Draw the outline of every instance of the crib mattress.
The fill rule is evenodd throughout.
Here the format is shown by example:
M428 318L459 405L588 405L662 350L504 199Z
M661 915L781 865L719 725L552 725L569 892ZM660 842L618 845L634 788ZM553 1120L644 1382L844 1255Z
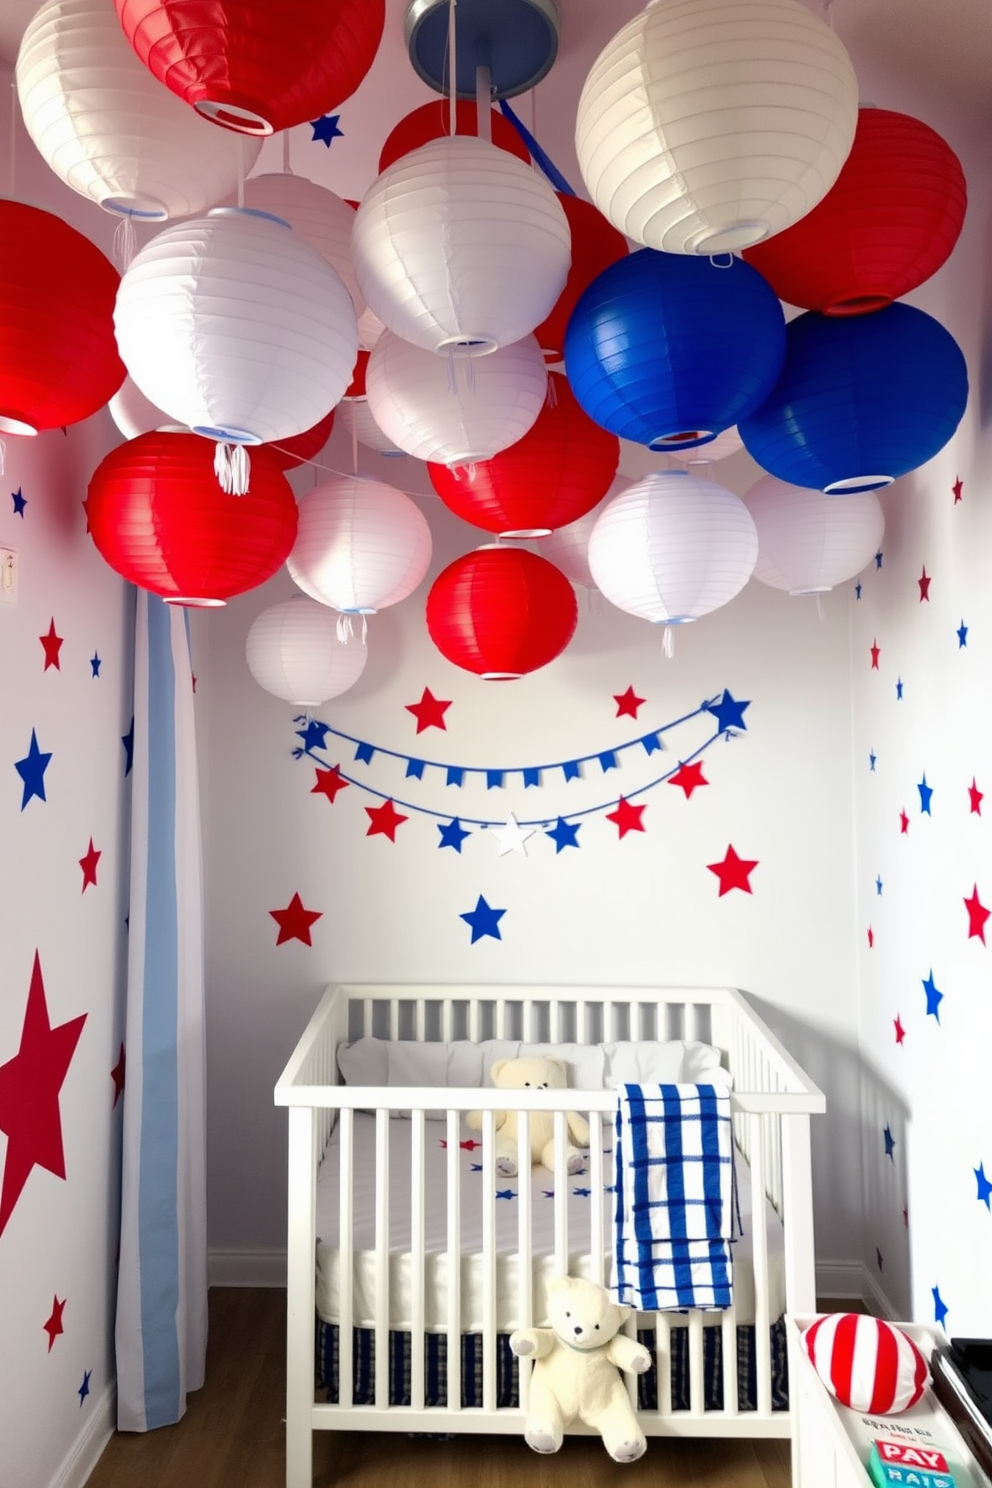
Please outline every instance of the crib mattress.
M554 1179L548 1170L536 1165L527 1178L495 1179L496 1327L507 1332L524 1324L519 1315L518 1199L522 1180L530 1184L534 1324L545 1321L545 1284L557 1271L554 1256ZM375 1116L357 1111L354 1121L352 1325L371 1328L376 1322L375 1185ZM399 1330L412 1328L411 1181L412 1121L389 1120L389 1327ZM445 1122L425 1121L425 1328L436 1333L446 1329L449 1274L447 1247L447 1159ZM460 1331L473 1332L482 1328L484 1282L481 1138L463 1125L459 1151L460 1195ZM340 1147L337 1127L329 1141L317 1176L316 1308L327 1324L340 1321ZM567 1208L569 1275L592 1277L591 1206L597 1201L603 1208L604 1242L609 1252L613 1209L612 1130L604 1134L603 1193L593 1194L588 1170L569 1176ZM751 1188L747 1163L736 1153L742 1235L733 1246L734 1303L738 1324L754 1322L753 1235ZM768 1238L770 1320L784 1312L784 1233L781 1220L765 1199L760 1209Z

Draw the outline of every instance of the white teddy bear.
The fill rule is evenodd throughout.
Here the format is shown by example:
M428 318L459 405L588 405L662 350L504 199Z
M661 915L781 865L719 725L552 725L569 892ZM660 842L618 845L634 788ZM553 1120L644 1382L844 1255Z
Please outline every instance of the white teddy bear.
M618 1370L640 1375L650 1367L651 1357L646 1347L618 1331L632 1310L613 1303L606 1289L583 1279L560 1277L548 1282L548 1314L552 1327L519 1329L510 1336L510 1349L521 1358L534 1358L524 1439L536 1453L555 1453L561 1448L564 1430L576 1417L600 1432L608 1454L619 1463L636 1461L646 1450L646 1440L631 1405L625 1385Z
M567 1066L560 1059L549 1057L521 1057L494 1061L491 1070L492 1083L499 1089L567 1089ZM501 1177L512 1177L518 1173L518 1112L496 1112L495 1167ZM551 1112L530 1112L529 1131L532 1164L539 1163L554 1172L554 1118ZM567 1128L577 1147L568 1142L566 1152L567 1172L573 1173L581 1169L586 1161L578 1147L589 1147L589 1127L587 1121L575 1112L567 1112ZM475 1130L482 1130L482 1114L473 1110L466 1115L467 1126Z

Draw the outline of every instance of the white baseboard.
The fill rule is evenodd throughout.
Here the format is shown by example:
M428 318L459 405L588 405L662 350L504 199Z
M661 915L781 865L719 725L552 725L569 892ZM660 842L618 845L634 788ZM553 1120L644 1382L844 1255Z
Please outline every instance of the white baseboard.
M859 1298L874 1315L893 1320L897 1314L891 1302L867 1266L860 1261L826 1261L815 1264L816 1296L825 1300L833 1298Z
M285 1250L240 1249L234 1250L211 1249L208 1253L208 1286L224 1287L285 1288L287 1283L287 1263Z
M50 1484L50 1488L84 1488L115 1429L116 1417L116 1384L111 1382L93 1403L83 1428Z

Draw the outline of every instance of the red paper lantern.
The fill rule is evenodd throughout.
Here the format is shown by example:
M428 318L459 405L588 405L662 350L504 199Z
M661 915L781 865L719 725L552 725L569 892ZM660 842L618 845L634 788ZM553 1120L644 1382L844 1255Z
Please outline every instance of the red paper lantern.
M264 136L312 120L334 109L355 92L372 65L384 30L385 0L206 0L114 0L121 25L136 54L157 79L210 120L238 132Z
M130 582L162 597L168 603L211 608L266 581L285 562L297 535L297 505L291 487L266 448L253 449L249 492L241 497L222 491L214 472L214 443L193 434L149 432L118 447L94 471L85 503L89 533L107 563Z
M117 351L112 317L120 275L91 241L51 213L13 200L0 201L0 433L29 435L77 422L100 410L120 388L127 373Z
M426 608L427 627L433 643L450 662L487 680L512 680L548 664L566 648L577 624L577 604L571 584L553 564L523 549L486 546L457 559L439 574L429 593Z
M450 105L448 100L436 100L420 106L398 122L387 137L380 154L378 170L380 174L403 155L433 140L447 136L450 132ZM494 145L516 156L526 164L530 164L530 154L519 133L503 114L491 110L491 138ZM456 134L478 136L477 104L471 100L457 100L456 105Z
M284 471L296 467L305 461L312 460L324 447L333 429L334 421L334 409L308 430L294 436L262 446L270 451L278 468Z
M533 331L548 361L555 362L563 359L565 330L578 299L591 282L605 269L628 253L627 240L602 214L595 206L581 198L567 193L559 193L558 198L565 212L571 232L572 260L565 286L549 316Z
M743 257L761 272L784 302L830 315L852 315L878 310L928 280L947 259L961 231L968 197L960 161L940 135L916 118L886 109L861 108L852 149L832 189L804 218L766 241L744 251Z
M580 407L563 373L549 373L549 396L532 428L517 442L491 459L468 467L450 467L429 462L428 469L434 489L447 507L467 522L501 536L540 537L579 519L594 507L605 494L616 474L620 451L619 439L592 421Z
M360 347L357 356L352 381L343 395L343 399L362 399L366 397L366 374L370 352Z

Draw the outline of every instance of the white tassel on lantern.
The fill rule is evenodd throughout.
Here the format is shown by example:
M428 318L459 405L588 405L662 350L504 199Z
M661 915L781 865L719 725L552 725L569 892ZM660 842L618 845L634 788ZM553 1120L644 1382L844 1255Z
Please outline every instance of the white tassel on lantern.
M377 425L396 446L416 458L453 466L486 460L520 440L534 424L546 399L547 371L537 340L530 335L477 361L433 355L387 332L371 352L365 378L369 409Z
M878 497L873 491L844 496L828 496L816 490L790 485L767 473L743 496L758 533L758 556L753 576L762 583L798 595L820 594L855 576L874 558L884 536L884 514Z
M433 555L429 524L417 505L409 496L381 482L356 476L339 476L316 487L300 499L298 533L286 566L295 583L309 596L340 611L355 614L373 614L408 597L425 577Z
M523 338L545 319L564 288L571 258L569 222L553 190L539 174L509 153L475 137L461 135L434 140L399 158L374 181L355 214L352 259L365 302L388 328L407 341L433 353L455 346L461 354L476 357Z
M744 587L753 571L759 547L755 525L743 502L732 492L709 480L696 478L681 470L650 474L610 500L598 516L588 546L589 567L597 587L615 606L656 623L672 625L690 622L726 604Z
M250 171L261 148L261 141L244 140L205 121L158 82L140 62L125 37L113 8L106 0L46 0L23 32L16 65L16 87L26 128L48 166L70 188L109 211L153 222L203 212L230 194L237 184L239 168Z
M299 594L290 600L268 608L257 617L249 629L246 644L246 659L252 675L261 687L275 696L301 707L315 707L343 693L357 682L365 667L368 653L364 640L351 637L343 644L335 632L335 616L329 608Z
M576 147L581 173L594 203L620 231L645 246L670 252L709 254L739 250L784 229L809 212L833 185L851 149L858 115L858 85L853 66L838 36L797 0L656 0L618 32L594 63L581 92L576 118Z
M161 232L138 253L120 281L114 320L120 355L138 388L170 417L204 436L235 445L275 442L309 430L335 406L350 383L358 348L355 310L346 286L332 267L278 219L248 209L224 208Z

